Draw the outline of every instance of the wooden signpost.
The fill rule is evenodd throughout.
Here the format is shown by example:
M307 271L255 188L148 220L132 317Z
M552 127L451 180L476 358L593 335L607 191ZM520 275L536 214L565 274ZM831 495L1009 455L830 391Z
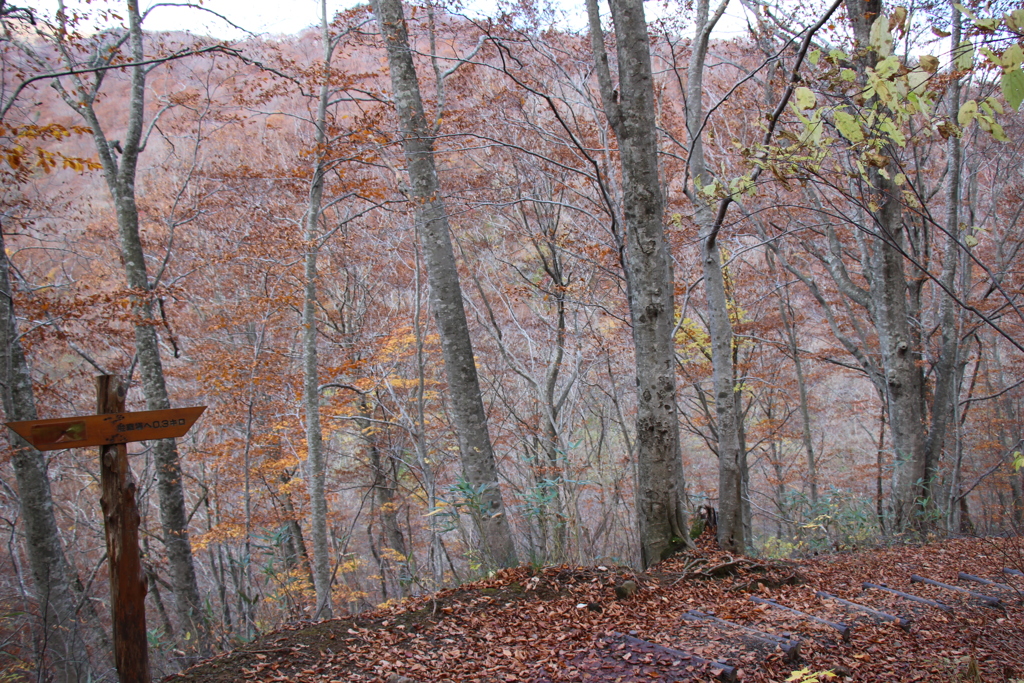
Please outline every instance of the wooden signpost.
M126 442L180 437L187 433L206 408L198 407L129 413L124 412L125 389L115 376L104 375L96 378L97 414L72 418L13 422L6 425L40 451L100 446L101 484L101 500L109 566L115 663L121 683L151 683L145 615L146 576L142 566L138 540L140 517L135 500L136 486L128 464Z

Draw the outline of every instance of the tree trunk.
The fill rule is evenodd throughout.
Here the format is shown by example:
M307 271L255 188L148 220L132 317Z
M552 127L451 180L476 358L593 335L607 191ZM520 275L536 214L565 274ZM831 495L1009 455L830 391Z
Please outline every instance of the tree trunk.
M930 484L938 467L944 446L947 428L951 421L957 429L958 398L960 393L963 366L960 356L960 326L957 306L949 292L955 291L958 266L961 253L959 212L962 156L960 138L953 134L947 142L946 203L946 244L940 281L945 290L940 295L940 310L939 321L941 340L938 359L933 370L935 378L932 399L931 424L926 439L923 464L926 481ZM960 110L960 83L958 78L952 78L948 88L948 114L952 120ZM960 11L953 6L951 46L955 50L961 39ZM955 479L960 478L960 456L955 459Z
M398 113L410 183L409 191L416 205L416 223L427 271L432 307L439 330L454 421L459 441L463 478L473 491L471 504L474 521L482 542L485 563L491 566L504 567L517 565L515 547L500 488L465 311L445 205L441 195L434 158L434 134L426 120L409 42L401 0L376 0L373 5L388 55L394 102Z
M863 203L879 207L868 212L873 224L868 228L871 252L865 265L870 269L869 287L870 305L878 337L888 401L890 428L894 453L893 502L893 529L899 531L921 522L921 504L930 497L930 485L926 457L926 431L923 396L924 378L918 363L922 355L917 336L912 328L908 308L908 290L903 257L907 247L903 223L900 191L894 182L873 168L868 176L872 189ZM882 9L880 0L847 0L847 9L858 46L865 49L869 45L871 25ZM858 69L863 75L867 67L873 67L878 54L869 49L858 61Z
M815 509L818 499L818 487L815 455L811 430L811 421L808 401L806 381L803 370L803 365L800 355L796 325L787 287L780 298L779 304L780 313L794 365L798 387L799 401L799 407L801 418L801 435L806 456L807 470L807 481L809 485L811 506Z
M315 162L306 215L304 273L305 281L302 320L302 350L304 385L303 401L306 418L307 461L310 477L310 498L313 552L313 575L316 598L315 618L329 619L333 617L331 594L331 573L327 532L327 511L325 491L326 466L320 417L316 309L317 283L318 231L326 171L324 154L327 137L327 111L330 93L330 80L333 45L329 32L326 2L322 2L321 36L324 63L315 124Z
M51 660L53 677L60 683L83 683L100 677L90 661L86 640L86 624L79 617L77 606L81 599L73 589L74 575L65 555L55 517L45 456L8 429L8 435L13 451L11 462L18 487L20 511L24 526L25 542L35 592L45 630L46 653ZM0 231L0 349L5 350L0 365L0 384L5 414L8 422L38 419L30 370L17 328L7 252L2 228Z
M413 574L411 560L400 525L398 514L399 502L396 495L397 483L393 474L393 463L390 458L388 464L384 463L371 420L371 410L365 395L361 393L359 397L359 408L360 416L356 421L368 450L373 480L372 487L374 491L388 548L394 551L398 557L383 559L396 563L399 567L397 580L400 596L404 598L408 596L409 586Z
M587 0L591 34L605 114L618 141L623 187L623 213L626 235L626 276L636 361L637 403L636 440L637 462L636 506L642 565L646 569L675 550L690 544L685 503L685 483L679 446L673 331L674 319L674 279L672 261L663 226L663 199L659 182L657 132L655 121L653 80L647 28L642 0L610 0L616 42L619 92L613 90L596 0Z
M147 67L132 67L127 128L122 147L108 141L95 109L103 80L103 72L96 73L92 82L86 82L77 75L71 77L75 87L70 91L57 87L62 99L85 120L91 130L107 185L115 206L121 255L128 285L132 292L132 311L137 321L134 332L142 388L148 410L170 409L170 404L161 361L151 293L156 286L149 279L139 231L139 217L135 193L136 170L143 143ZM179 459L175 439L166 439L153 442L163 535L162 540L166 548L176 600L176 611L184 638L180 645L188 651L183 663L189 664L208 651L207 625L202 607L193 561ZM137 63L144 60L142 20L137 2L129 1L127 5L129 58ZM81 67L64 51L67 68L73 69ZM106 56L111 59L118 55L116 51ZM115 150L122 155L118 161ZM68 35L64 28L60 35Z
M746 458L742 435L742 417L736 393L732 330L721 255L712 207L698 187L712 182L706 167L702 137L703 115L702 97L706 55L711 31L721 13L721 7L711 19L708 0L698 0L696 4L697 15L696 34L686 81L687 127L690 150L689 168L693 183L688 193L695 210L695 220L699 229L709 332L711 342L712 378L718 440L719 488L718 540L721 547L732 552L744 552L749 542L747 531L750 508L746 492Z

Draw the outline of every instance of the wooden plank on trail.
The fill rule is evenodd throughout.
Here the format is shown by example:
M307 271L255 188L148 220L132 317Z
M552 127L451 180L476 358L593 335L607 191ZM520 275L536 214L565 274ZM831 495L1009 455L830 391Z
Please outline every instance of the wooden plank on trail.
M799 658L801 640L797 638L792 639L761 631L748 626L717 617L697 610L691 610L681 615L681 619L692 622L706 622L713 623L722 628L729 629L743 633L746 637L769 645L773 648L777 646L781 648L788 660L794 660Z
M971 581L985 585L994 588L1006 590L1015 590L1012 586L987 579L974 575L963 572L959 572L957 577L961 580Z
M731 682L737 680L737 670L732 666L719 662L708 660L687 652L667 647L631 636L612 632L614 636L641 652L650 652L665 655L672 658L677 667L681 664L688 664L707 669L718 679Z
M640 681L706 682L713 678L729 683L736 682L738 675L737 669L724 662L710 660L692 653L661 645L636 637L608 630L588 646L570 653L562 659L557 677L542 676L529 678L535 683L550 683L554 681L577 680L592 683L636 683Z
M205 410L205 406L150 411L115 413L33 421L10 422L5 425L40 451L110 445L178 437L185 435Z
M948 613L953 613L954 609L952 607L940 602L894 589L884 585L867 582L862 582L862 589L874 589L888 592L910 601L921 603L944 611Z
M824 591L816 591L816 595L819 597L833 600L851 609L863 612L880 621L887 621L895 623L905 631L909 632L912 625L912 621L902 617L879 611L861 604L843 599Z
M923 583L945 589L951 591L967 594L981 601L990 607L997 608L1005 607L999 598L994 597L968 590L960 587L947 584L914 574L910 576L911 583Z
M839 632L843 640L847 642L850 640L850 627L842 623L830 621L781 604L773 600L766 599L755 596L749 596L750 601L793 613L804 619L831 627Z

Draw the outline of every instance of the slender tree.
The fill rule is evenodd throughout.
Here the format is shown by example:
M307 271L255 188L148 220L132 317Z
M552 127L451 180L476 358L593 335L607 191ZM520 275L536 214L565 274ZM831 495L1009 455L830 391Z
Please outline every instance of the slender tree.
M388 55L394 104L398 115L409 178L408 192L415 206L416 225L428 278L432 309L439 329L454 422L459 442L463 478L471 490L473 518L482 541L487 564L503 567L516 565L517 559L511 528L504 505L479 382L450 232L448 217L438 178L434 155L434 133L425 115L401 0L375 0L373 7Z
M43 454L7 429L13 451L12 464L17 482L21 516L24 524L26 548L35 592L42 614L45 648L51 660L53 674L60 683L76 683L96 680L101 674L91 663L86 640L88 629L82 610L83 598L74 588L77 577L67 559L55 517L46 459ZM0 348L5 350L0 362L0 384L6 418L12 422L38 419L30 369L16 321L9 261L2 227L0 227Z
M154 278L150 278L140 232L139 210L136 199L136 180L139 158L147 139L145 97L147 76L157 64L145 65L143 18L136 0L128 0L126 10L127 30L112 33L107 41L100 41L88 61L88 68L108 65L122 56L125 44L127 56L137 65L130 67L130 91L127 109L127 125L121 141L109 139L96 107L107 72L82 73L82 65L75 55L74 30L62 1L58 5L57 24L47 37L58 51L66 69L80 72L67 77L71 87L64 87L63 79L54 84L67 105L85 120L91 131L116 215L120 251L127 283L132 292L131 305L135 317L134 336L143 393L149 411L171 408L160 352L153 293L159 287L162 271ZM179 457L175 440L167 439L153 443L164 543L169 561L180 627L185 636L182 644L192 653L187 659L207 650L206 626L194 567Z

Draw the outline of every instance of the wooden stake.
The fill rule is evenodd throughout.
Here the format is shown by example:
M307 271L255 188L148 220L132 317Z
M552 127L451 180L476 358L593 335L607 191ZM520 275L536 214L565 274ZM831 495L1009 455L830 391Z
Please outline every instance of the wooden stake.
M113 635L115 663L120 683L150 683L145 606L147 586L139 548L139 529L140 517L135 500L136 486L128 465L127 449L124 444L100 446L101 482L101 499L109 566ZM105 375L96 378L97 414L124 413L125 390L117 377Z

